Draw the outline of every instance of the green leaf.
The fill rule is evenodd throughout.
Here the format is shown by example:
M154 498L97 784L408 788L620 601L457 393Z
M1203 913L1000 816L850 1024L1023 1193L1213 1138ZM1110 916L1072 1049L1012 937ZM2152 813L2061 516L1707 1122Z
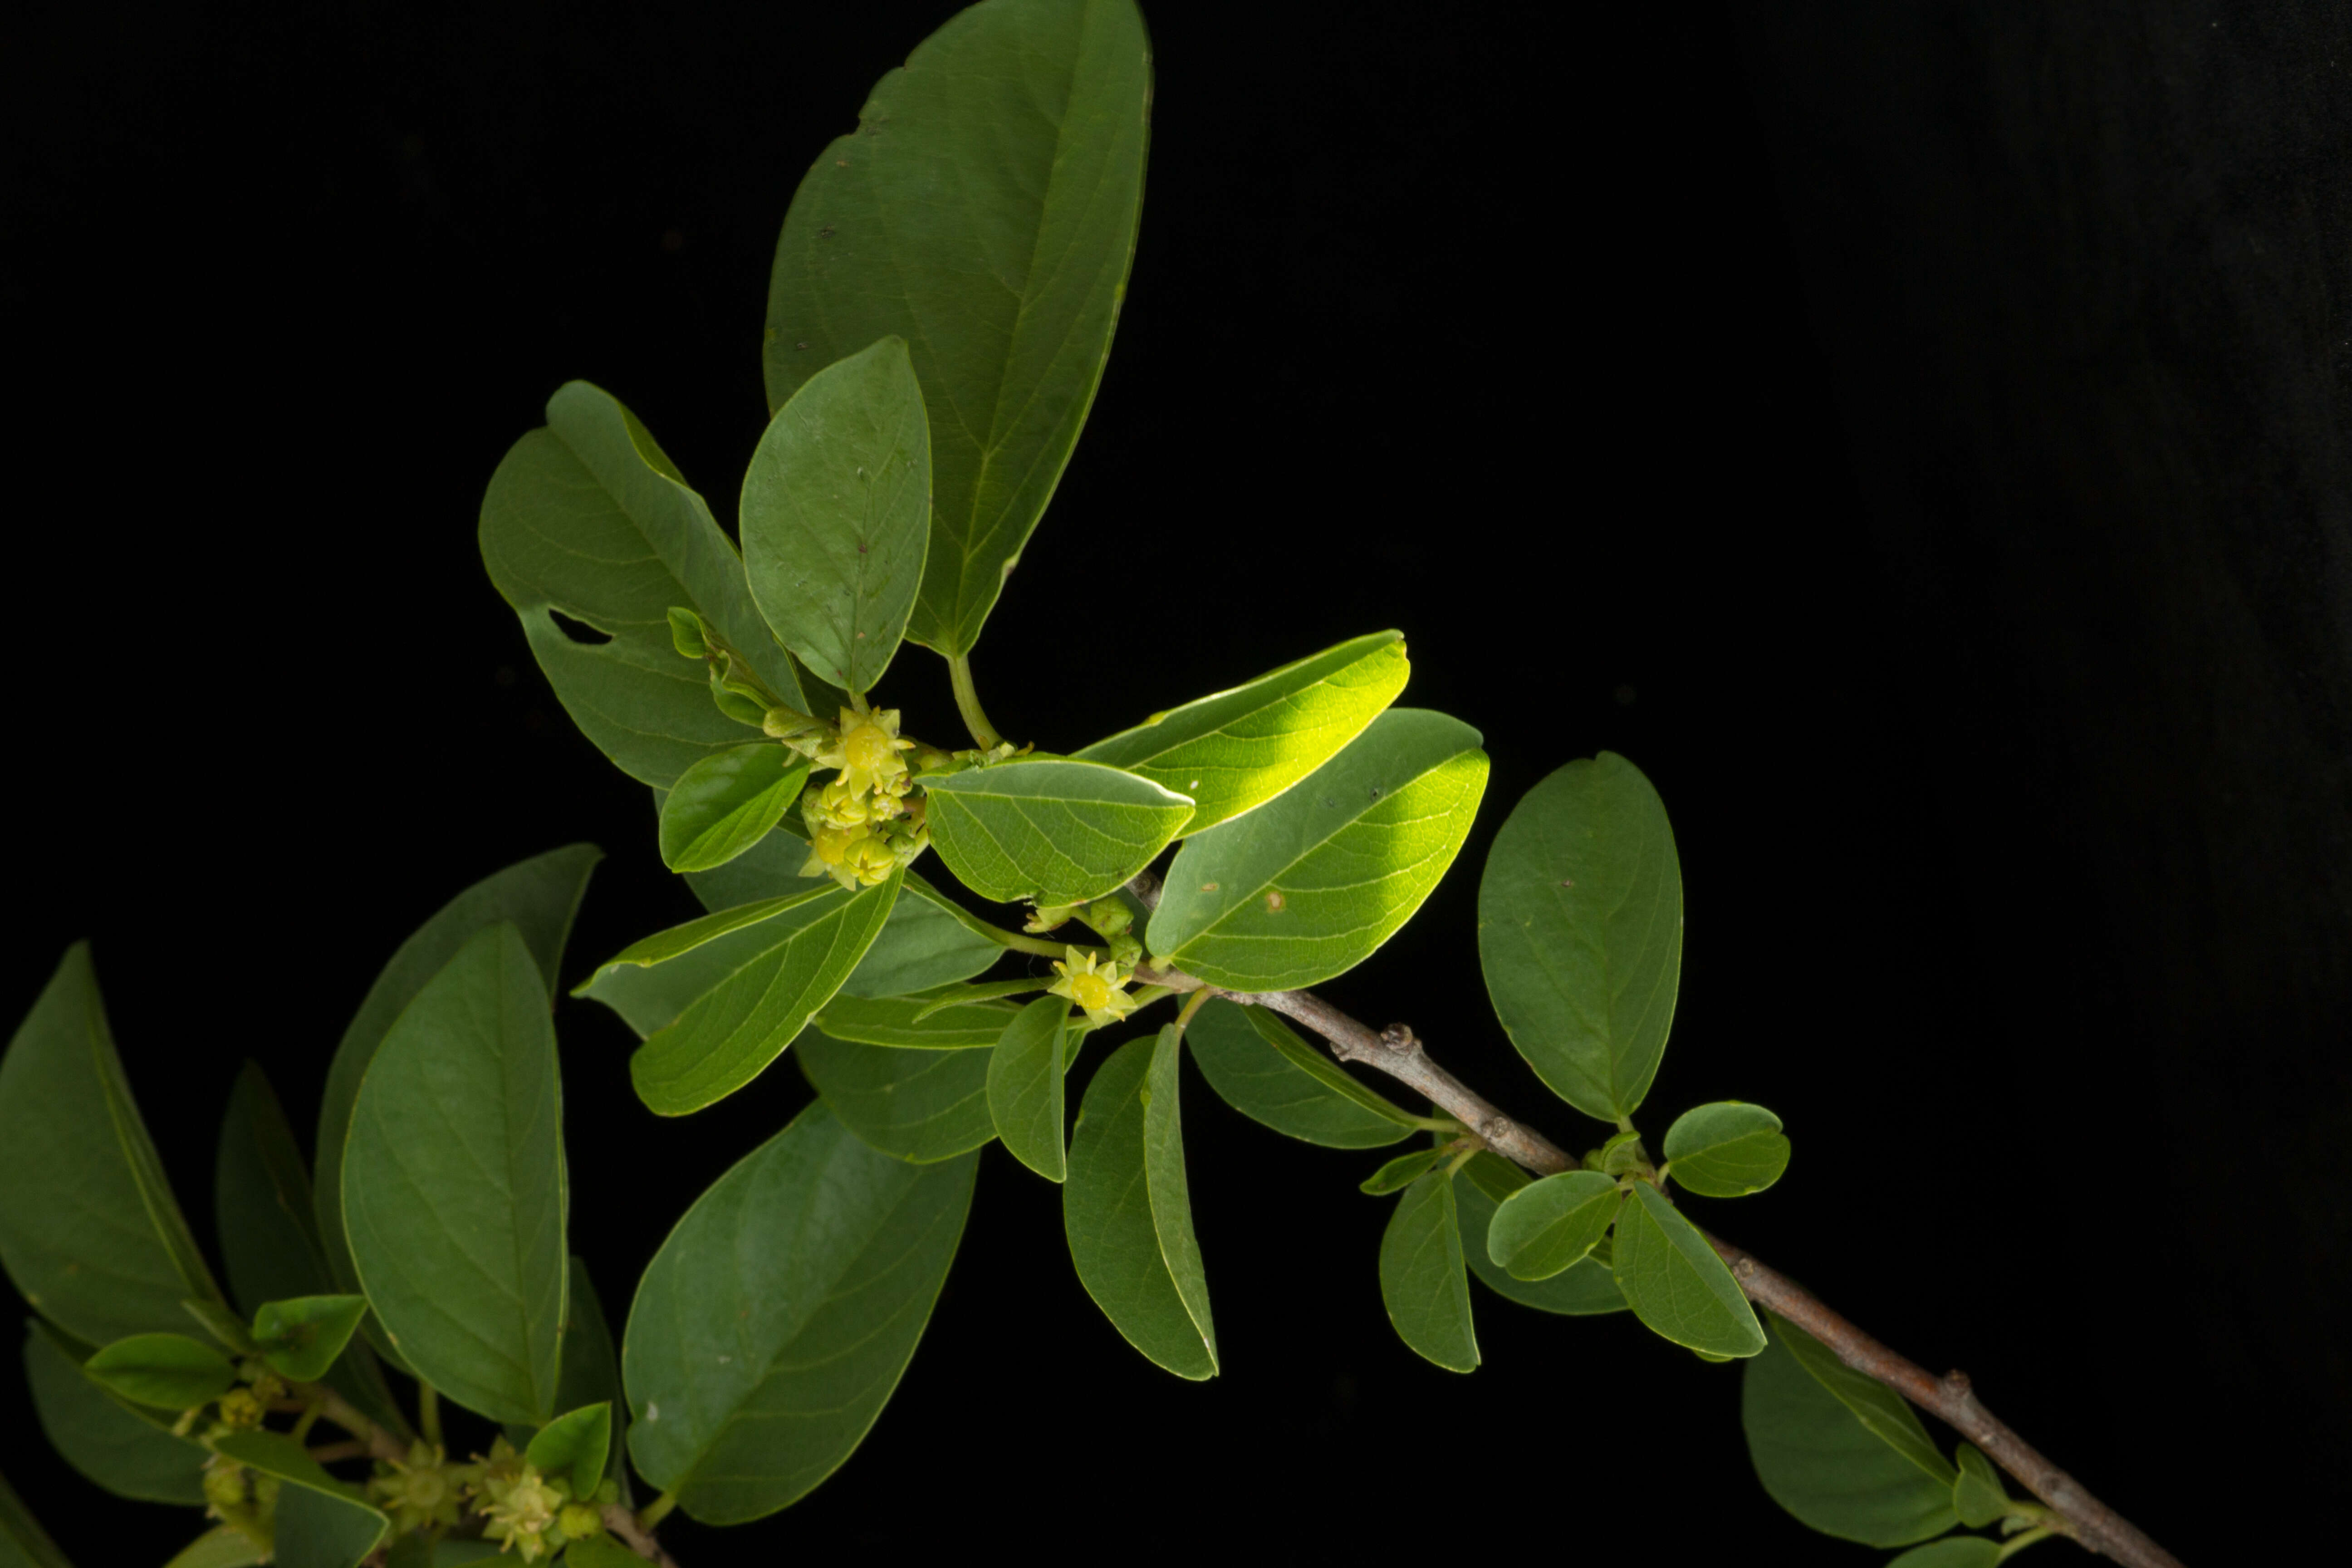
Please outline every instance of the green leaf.
M0 1475L0 1568L72 1568L69 1563L4 1477Z
M1186 1034L1196 1063L1219 1095L1244 1115L1286 1135L1327 1147L1354 1149L1385 1146L1400 1141L1424 1121L1359 1083L1326 1054L1305 1042L1270 1010L1217 1000L1206 1004L1193 1018Z
M193 1542L167 1563L164 1568L250 1568L268 1561L268 1553L239 1530L225 1525L213 1529Z
M834 141L803 180L783 226L772 276L763 359L769 405L777 409L822 368L889 333L907 339L929 408L932 472L931 545L908 635L950 657L968 651L1055 489L1097 387L1127 276L1140 205L1150 78L1144 28L1131 0L1001 0L958 13L873 88L855 132Z
M131 1092L109 1029L86 942L68 950L0 1059L0 1263L30 1305L77 1337L97 1343L185 1326L183 1299L223 1300L163 1173L161 1163Z
M842 989L851 995L875 997L904 994L969 978L991 967L1006 951L983 924L909 869L901 898L894 904L890 921ZM688 882L708 909L717 910L804 889L809 881L797 875L808 856L805 844L787 835L772 837L724 868L691 876Z
M1425 1148L1391 1158L1360 1184L1360 1191L1375 1196L1402 1190L1450 1156L1443 1148Z
M275 1550L272 1561L277 1568L354 1568L390 1533L390 1519L359 1500L357 1489L336 1479L309 1457L302 1446L285 1435L268 1431L233 1433L215 1441L215 1448L234 1460L282 1480L275 1518Z
M255 1348L246 1323L228 1308L217 1302L187 1298L182 1301L183 1310L209 1333L217 1344L241 1356L253 1353Z
M816 372L776 411L752 456L742 487L739 521L750 591L775 636L821 679L855 693L870 691L892 659L914 607L929 540L931 502L930 437L920 388L904 339L886 335Z
M216 1227L226 1271L236 1302L248 1314L268 1300L323 1292L331 1281L317 1237L310 1181L298 1146L276 1093L259 1066L248 1059L240 1070L222 1127L215 1164L215 1205Z
M445 1394L498 1422L539 1422L553 1413L566 1285L567 1176L561 1134L562 1097L543 972L518 929L504 921L476 936L420 991L383 1039L361 1089L343 1163L343 1195L350 1242L366 1297L405 1361Z
M344 1147L362 1078L387 1032L421 990L478 934L504 921L513 922L537 963L551 1005L566 940L591 872L603 852L591 845L571 845L507 868L459 893L406 940L382 971L342 1037L329 1071L320 1114L316 1151L314 1208L334 1288L350 1293L361 1288L345 1234L341 1185ZM381 1349L390 1352L372 1317L367 1327Z
M1663 1337L1689 1348L1731 1357L1752 1357L1764 1348L1765 1337L1743 1293L1710 1245L1653 1185L1636 1183L1633 1201L1622 1205L1616 1225L1612 1268L1617 1283L1638 1319Z
M1436 885L1465 841L1485 785L1488 764L1477 731L1442 713L1393 708L1379 715L1353 742L1288 791L1247 816L1189 837L1172 863L1146 940L1152 952L1213 984L1237 992L1292 989L1322 983L1363 961L1408 920Z
M1971 1528L1982 1528L2008 1516L2013 1505L1997 1468L1978 1447L1963 1440L1956 1448L1957 1472L1953 1489L1953 1506L1962 1525Z
M814 1026L831 1038L893 1047L934 1050L992 1049L1020 1008L991 998L963 1003L932 994L874 999L849 996L845 993L829 1000L814 1017Z
M1391 1321L1408 1346L1436 1365L1460 1373L1474 1371L1480 1363L1469 1297L1453 1177L1445 1172L1432 1171L1412 1181L1399 1200L1383 1234L1380 1255L1381 1290Z
M855 894L799 907L807 919L774 919L758 927L773 939L681 1010L674 1021L646 1037L631 1059L631 1077L641 1100L658 1114L673 1116L694 1112L740 1089L765 1069L834 995L884 927L899 889L903 871Z
M490 579L520 617L535 657L567 711L591 741L627 773L646 783L667 786L709 752L745 740L743 728L714 707L705 668L677 655L669 610L690 607L743 658L758 679L790 707L807 710L796 673L757 615L734 547L641 424L615 398L582 381L560 388L546 406L548 425L525 435L506 455L491 479L480 513L478 542ZM594 644L576 641L557 616L585 625L611 640Z
M1490 1258L1517 1279L1534 1281L1549 1279L1587 1258L1616 1220L1620 1199L1617 1181L1604 1173L1588 1171L1570 1171L1545 1177L1511 1194L1499 1206L1492 1221L1487 1243Z
M47 1439L76 1471L106 1491L121 1497L162 1503L203 1506L202 1470L206 1452L193 1440L174 1436L164 1422L118 1399L85 1374L80 1363L86 1352L66 1346L47 1326L28 1320L23 1362L36 1413Z
M1990 1539L1976 1537L1953 1537L1914 1548L1888 1563L1887 1568L1997 1568L2002 1555L2000 1544Z
M1196 810L1183 830L1192 835L1243 814L1282 794L1352 741L1403 689L1410 669L1401 633L1388 630L1352 639L1234 688L1189 703L1083 749L1076 756L1127 769L1193 800Z
M755 742L711 752L688 768L664 797L659 823L659 850L665 866L680 872L706 870L738 858L772 831L800 794L809 773L809 761L775 742Z
M1611 1123L1629 1118L1648 1092L1665 1046L1675 1005L1683 935L1682 895L1678 862L1664 808L1646 778L1622 756L1608 752L1559 768L1521 798L1489 849L1479 894L1479 952L1490 998L1514 1046L1549 1088L1581 1111Z
M1762 1191L1775 1184L1788 1165L1790 1147L1777 1116L1761 1107L1737 1100L1703 1105L1681 1115L1669 1129L1663 1148L1673 1179L1693 1193L1711 1197L1737 1197Z
M1145 1173L1150 1206L1160 1252L1180 1299L1213 1363L1218 1354L1204 1272L1192 1222L1181 1133L1180 1077L1182 1032L1172 1023L1159 1030L1143 1089Z
M643 1561L630 1549L610 1535L603 1535L575 1542L568 1549L563 1562L566 1568L640 1568Z
M927 1163L950 1159L983 1146L996 1136L988 1100L987 1077L992 1051L973 1049L950 1051L909 1050L837 1041L812 1029L798 1039L793 1051L804 1075L844 1124L876 1151L909 1162Z
M1031 1002L1005 1024L991 1053L986 1077L987 1096L995 1133L1013 1156L1047 1180L1060 1184L1067 1174L1065 1144L1065 1037L1070 1005L1063 997L1048 995Z
M353 1336L369 1306L365 1297L346 1295L316 1295L265 1303L256 1313L253 1334L258 1350L271 1369L294 1382L314 1382L323 1377Z
M804 881L791 892L737 907L720 910L638 940L596 968L589 980L572 988L574 996L595 996L599 986L618 971L629 968L644 969L670 964L698 950L749 928L764 925L795 910L803 916L785 929L794 929L844 900L841 888L829 879ZM761 941L772 943L776 935L772 931Z
M1026 900L1044 905L1082 903L1112 892L1149 864L1192 816L1192 802L1147 779L1097 763L1063 759L1030 759L968 770L927 784L931 844L954 876L982 896L1001 903Z
M1904 1545L1942 1533L1958 1523L1953 1496L1958 1473L1943 1458L1907 1404L1883 1385L1844 1366L1826 1347L1792 1323L1771 1315L1769 1345L1744 1369L1741 1415L1752 1461L1768 1493L1801 1521L1825 1533L1885 1548Z
M918 1166L871 1151L819 1102L731 1169L687 1212L646 1271L625 1333L624 1369L633 1418L628 1445L638 1471L705 1523L735 1523L761 1517L794 1502L845 1460L878 1415L917 1345L964 1228L977 1158Z
M530 1439L525 1453L526 1461L546 1476L569 1478L573 1497L587 1497L601 1481L613 1438L612 1405L599 1402L567 1413L546 1425Z
M133 1403L175 1412L204 1405L226 1392L236 1381L236 1368L218 1350L186 1336L173 1333L148 1333L119 1340L96 1352L82 1366L85 1373L107 1390Z
M1156 1214L1173 1211L1174 1203L1154 1204L1146 1150L1147 1090L1158 1049L1157 1041L1138 1038L1124 1045L1099 1066L1087 1089L1070 1142L1064 1200L1065 1233L1082 1284L1119 1332L1147 1358L1180 1376L1197 1381L1215 1375L1219 1366L1212 1331L1206 1321L1196 1321L1177 1282L1170 1252L1198 1258L1188 1232L1182 1242L1161 1236Z
M570 1259L567 1321L564 1325L557 1405L568 1410L600 1402L614 1413L601 1473L614 1477L621 1488L621 1501L628 1502L630 1490L625 1464L625 1411L617 1351L606 1317L582 1258L575 1255Z
M1508 1300L1538 1310L1572 1316L1600 1315L1627 1309L1606 1262L1597 1253L1541 1282L1518 1281L1493 1261L1489 1254L1490 1226L1499 1202L1528 1183L1524 1174L1493 1153L1483 1151L1465 1166L1455 1185L1457 1221L1469 1269L1484 1286Z

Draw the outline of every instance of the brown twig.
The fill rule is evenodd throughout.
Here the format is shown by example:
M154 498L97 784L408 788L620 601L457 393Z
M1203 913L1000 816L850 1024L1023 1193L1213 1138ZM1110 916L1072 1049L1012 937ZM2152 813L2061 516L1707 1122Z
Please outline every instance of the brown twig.
M660 1544L652 1532L642 1526L630 1510L617 1502L604 1506L603 1516L607 1530L644 1559L656 1563L662 1568L678 1568L677 1562Z
M1749 1299L1803 1328L1838 1354L1842 1361L1952 1426L2051 1509L2061 1531L2128 1568L2182 1568L2179 1561L1987 1413L1960 1372L1937 1379L1866 1334L1807 1292L1742 1249L1709 1236ZM1501 1111L1431 1059L1414 1032L1402 1024L1376 1032L1308 992L1239 993L1209 986L1237 1004L1264 1005L1317 1032L1340 1061L1359 1061L1400 1080L1459 1121L1494 1150L1540 1176L1577 1168L1581 1162ZM1153 966L1141 977L1182 992L1201 989L1207 984L1181 972ZM1147 873L1128 885L1146 908L1157 908L1159 886Z

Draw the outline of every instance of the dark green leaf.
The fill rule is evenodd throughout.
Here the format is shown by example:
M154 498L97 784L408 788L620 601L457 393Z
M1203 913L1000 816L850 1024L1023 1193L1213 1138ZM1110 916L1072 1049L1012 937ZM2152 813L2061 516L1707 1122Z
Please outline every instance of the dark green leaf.
M1384 1232L1380 1253L1381 1290L1390 1320L1407 1345L1433 1363L1454 1372L1470 1373L1480 1364L1466 1279L1453 1175L1433 1170L1413 1180L1400 1198Z
M929 782L929 823L933 847L958 879L983 897L1002 903L1027 900L1044 906L1087 901L1112 892L1150 864L1192 815L1192 802L1145 778L1095 763L1047 758L1015 761L954 773Z
M908 1050L838 1041L812 1030L802 1036L793 1049L804 1075L842 1121L875 1150L911 1163L936 1163L979 1149L996 1136L986 1091L991 1050Z
M1685 1113L1671 1127L1662 1146L1674 1180L1694 1193L1707 1196L1735 1197L1766 1190L1779 1179L1790 1159L1790 1143L1776 1115L1761 1107L1736 1100L1704 1105Z
M1159 1030L1143 1089L1145 1167L1149 1202L1161 1255L1181 1301L1213 1363L1217 1352L1205 1274L1193 1227L1181 1132L1180 1079L1182 1032L1171 1023Z
M176 1412L204 1405L226 1392L236 1381L236 1367L215 1349L187 1336L169 1332L130 1336L98 1350L83 1365L84 1373L107 1390L135 1404Z
M688 1211L646 1271L625 1333L624 1365L633 1418L628 1447L638 1469L699 1521L726 1524L757 1518L794 1502L845 1460L879 1414L915 1349L962 1233L977 1158L918 1166L873 1152L818 1104L734 1167Z
M778 931L796 929L845 900L844 891L830 879L804 880L788 893L722 910L644 937L597 967L589 979L573 988L573 995L598 996L602 986L621 970L654 968L675 963L694 952L737 933L796 915L759 940L761 944L772 944Z
M334 1287L348 1293L361 1287L346 1240L341 1184L345 1142L362 1077L387 1032L417 994L477 934L507 921L516 925L537 964L551 1001L556 989L564 944L590 874L603 851L585 844L566 847L507 868L460 893L407 939L381 973L343 1036L329 1071L319 1120L314 1207ZM370 1332L380 1335L371 1318Z
M1125 768L1195 801L1195 812L1183 831L1195 834L1250 810L1288 789L1355 738L1403 689L1410 670L1401 633L1387 631L1359 637L1232 689L1180 707L1084 749L1076 756Z
M576 1542L568 1549L564 1561L565 1568L641 1568L643 1561L634 1552L613 1537L604 1535Z
M900 995L969 978L991 967L1005 951L984 926L910 869L884 931L841 989L848 994L868 997ZM774 836L724 868L689 877L689 883L708 909L719 910L803 889L808 883L797 874L808 857L805 845L788 836Z
M1625 1310L1627 1305L1600 1252L1540 1283L1517 1280L1491 1260L1488 1241L1492 1218L1497 1208L1496 1191L1505 1196L1525 1184L1524 1175L1492 1153L1482 1152L1465 1166L1455 1184L1457 1220L1468 1267L1484 1286L1508 1300L1538 1310L1566 1315L1599 1315ZM1519 1178L1515 1183L1496 1178L1494 1171Z
M274 1565L278 1568L355 1568L390 1531L390 1520L360 1500L356 1489L336 1479L309 1457L302 1446L278 1432L259 1431L234 1433L215 1441L217 1450L238 1462L282 1480L276 1510Z
M1885 1386L1853 1371L1802 1330L1774 1315L1770 1320L1770 1344L1745 1368L1741 1410L1751 1458L1767 1492L1799 1520L1822 1532L1882 1547L1905 1545L1949 1531L1958 1521L1952 1500L1957 1473L1936 1448L1909 1406Z
M240 1531L224 1524L203 1534L173 1558L164 1568L250 1568L267 1562L269 1554Z
M475 937L419 992L383 1041L360 1091L343 1164L344 1202L350 1242L366 1295L394 1345L419 1374L461 1404L498 1421L541 1422L553 1413L566 1284L568 1186L561 1133L561 1088L542 971L516 927L504 921Z
M1065 1142L1065 1033L1070 1005L1063 997L1047 995L1028 1004L1005 1023L992 1051L986 1076L987 1097L996 1134L1016 1159L1050 1181L1063 1182L1066 1173Z
M1221 1000L1207 1003L1192 1020L1186 1034L1196 1062L1217 1093L1244 1115L1287 1135L1330 1148L1371 1148L1395 1143L1426 1121L1391 1103L1349 1076L1326 1054L1299 1038L1280 1018L1262 1007L1244 1007Z
M1692 1349L1731 1357L1754 1356L1764 1348L1765 1337L1746 1298L1712 1247L1653 1185L1636 1183L1633 1201L1622 1205L1617 1221L1613 1255L1614 1279L1638 1318L1662 1337Z
M1443 1148L1425 1148L1396 1156L1384 1163L1360 1184L1360 1191L1371 1195L1382 1195L1405 1188L1450 1156Z
M0 1568L72 1568L69 1563L4 1477L0 1475Z
M739 521L750 591L775 636L822 679L856 694L871 690L887 668L905 632L923 575L930 528L930 438L921 394L904 339L886 335L816 372L776 411L752 457L742 488Z
M617 400L585 382L562 386L547 404L547 426L525 435L508 453L492 478L480 514L478 543L491 580L519 616L540 666L582 731L631 777L666 786L708 752L746 740L743 728L714 707L704 667L677 655L669 609L690 607L745 660L761 683L790 707L807 711L794 670L756 613L734 547L648 433ZM575 641L557 616L583 624L611 639L596 644Z
M1962 1525L1971 1528L1983 1528L2007 1516L2013 1507L1997 1468L1977 1447L1962 1441L1956 1450L1957 1472L1953 1491L1953 1505Z
M120 1400L88 1377L81 1369L82 1352L67 1346L47 1327L28 1320L24 1363L36 1413L47 1440L76 1471L111 1494L142 1500L203 1506L202 1468L206 1452L194 1441L173 1436L166 1423Z
M317 1238L309 1177L297 1144L276 1094L257 1064L248 1059L240 1071L222 1128L215 1165L215 1220L226 1271L237 1305L249 1314L267 1300L323 1292L331 1282Z
M961 11L875 86L854 132L831 144L803 180L782 229L772 277L763 360L770 408L779 408L820 369L889 333L907 339L929 411L933 510L929 554L908 635L949 656L969 650L1057 482L1099 381L1129 266L1140 204L1150 76L1143 26L1130 0L1003 0Z
M1646 1095L1666 1043L1676 997L1683 931L1680 872L1666 813L1650 783L1625 759L1607 752L1559 768L1521 798L1490 847L1479 896L1479 951L1490 998L1515 1047L1553 1090L1585 1113L1613 1123L1630 1116Z
M1542 1178L1511 1194L1500 1205L1492 1221L1487 1242L1490 1258L1517 1279L1529 1282L1551 1278L1587 1258L1615 1220L1620 1200L1617 1181L1602 1173L1572 1171Z
M1313 985L1344 972L1377 950L1419 908L1461 848L1485 786L1488 763L1477 731L1428 710L1392 709L1380 714L1354 741L1295 786L1247 816L1189 837L1172 863L1146 940L1152 953L1220 986L1241 991L1271 991Z
M167 1331L187 1325L183 1299L222 1300L166 1182L109 1031L87 943L69 949L0 1058L0 1262L29 1304L78 1338L102 1343L144 1331Z
M829 1000L814 1017L814 1026L834 1039L903 1048L942 1050L992 1048L1020 1008L992 998L962 1003L932 994L868 1000L842 994Z
M228 1308L217 1302L187 1298L182 1301L183 1310L209 1333L216 1343L240 1356L253 1353L254 1348L247 1324Z
M882 883L835 900L811 903L791 911L807 919L774 919L756 928L774 939L689 1004L670 1023L648 1037L631 1059L631 1076L641 1100L659 1115L683 1115L698 1110L742 1088L774 1060L839 988L883 929L898 894L902 872Z
M323 1377L352 1339L369 1306L364 1297L343 1295L317 1295L265 1303L256 1314L253 1334L257 1348L270 1367L283 1376L296 1382L314 1382Z
M1914 1548L1888 1563L1887 1568L1996 1568L2003 1556L2000 1543L1989 1539L1975 1537L1954 1537Z
M573 1497L587 1497L601 1481L613 1438L612 1405L599 1403L567 1412L544 1426L530 1439L525 1453L526 1461L546 1476L568 1478Z
M809 762L776 742L755 742L712 752L686 770L665 795L659 823L659 852L666 867L682 872L707 870L738 858L772 831L800 794L809 773Z
M614 1413L608 1450L603 1460L603 1472L614 1478L621 1487L621 1501L629 1501L628 1478L624 1465L626 1410L615 1343L599 1298L588 1276L583 1259L575 1255L570 1260L570 1277L557 1402L560 1407L574 1410L584 1405L604 1403Z
M1081 1282L1119 1332L1146 1357L1180 1376L1197 1381L1215 1375L1218 1366L1213 1339L1204 1317L1197 1321L1177 1283L1169 1252L1191 1247L1189 1231L1181 1246L1159 1232L1146 1151L1147 1090L1158 1041L1136 1038L1118 1048L1095 1070L1071 1135L1064 1203L1066 1235Z

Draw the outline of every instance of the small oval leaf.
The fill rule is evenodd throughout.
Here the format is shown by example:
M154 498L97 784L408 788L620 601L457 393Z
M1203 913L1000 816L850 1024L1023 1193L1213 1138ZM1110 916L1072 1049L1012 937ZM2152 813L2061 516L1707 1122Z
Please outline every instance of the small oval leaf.
M1519 1280L1536 1281L1551 1278L1587 1258L1615 1221L1620 1201L1617 1180L1596 1171L1570 1171L1542 1178L1517 1191L1500 1205L1493 1219L1487 1241L1490 1258Z
M1599 1247L1584 1260L1539 1283L1518 1280L1491 1260L1488 1242L1492 1219L1500 1202L1527 1184L1526 1174L1489 1152L1480 1152L1464 1168L1456 1186L1457 1220L1469 1268L1484 1286L1511 1301L1540 1310L1571 1316L1601 1315L1628 1309Z
M987 1095L996 1136L1014 1157L1047 1180L1061 1183L1067 1173L1065 1143L1065 1037L1070 1005L1062 996L1044 996L1025 1005L1004 1025L992 1051L986 1077Z
M612 1437L612 1406L607 1403L598 1403L570 1411L545 1425L530 1441L523 1458L544 1475L567 1479L574 1498L587 1497L601 1481Z
M1352 1149L1393 1145L1425 1121L1393 1104L1353 1079L1326 1053L1305 1042L1277 1016L1261 1006L1241 1007L1222 999L1207 1003L1189 1024L1186 1037L1196 1064L1219 1095L1241 1113L1284 1134L1327 1147Z
M774 742L740 744L710 753L688 768L665 795L659 818L658 843L663 864L678 872L704 871L729 862L751 848L773 829L804 786L809 772L809 761Z
M82 1367L85 1373L103 1388L135 1404L175 1412L201 1405L226 1392L236 1381L236 1368L219 1351L189 1337L172 1333L149 1333L121 1339L96 1352Z
M957 878L982 896L1002 903L1025 900L1043 905L1081 903L1114 891L1148 865L1192 815L1190 800L1142 777L1094 763L1049 758L1017 761L953 773L927 784L932 846Z
M360 1295L311 1295L262 1304L255 1315L253 1335L256 1348L272 1369L295 1382L315 1382L323 1378L353 1336L368 1309L367 1300Z
M1407 1152L1385 1162L1360 1184L1359 1190L1370 1195L1382 1195L1403 1189L1430 1171L1443 1160L1450 1157L1443 1148L1426 1148Z
M1712 1197L1737 1197L1762 1191L1774 1184L1786 1169L1791 1150L1779 1117L1762 1107L1737 1100L1703 1105L1683 1114L1671 1127L1662 1146L1674 1180L1694 1193Z
M1663 1337L1691 1349L1733 1358L1754 1356L1765 1347L1765 1335L1743 1293L1712 1247L1654 1187L1636 1183L1633 1201L1622 1205L1616 1226L1612 1266L1617 1284L1638 1318Z
M1401 1197L1384 1232L1379 1255L1381 1297L1392 1324L1409 1347L1438 1366L1459 1373L1474 1372L1480 1363L1470 1301L1452 1174L1433 1170L1414 1180Z

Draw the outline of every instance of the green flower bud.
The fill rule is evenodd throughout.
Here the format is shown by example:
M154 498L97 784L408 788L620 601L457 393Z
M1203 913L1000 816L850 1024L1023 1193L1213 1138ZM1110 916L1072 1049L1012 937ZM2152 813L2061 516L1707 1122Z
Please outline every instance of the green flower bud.
M1097 933L1108 939L1128 931L1132 928L1133 911L1121 900L1113 895L1097 900L1085 907L1080 918Z
M205 1461L201 1485L208 1506L216 1510L241 1507L247 1500L246 1473L242 1466L215 1454Z
M1040 934L1052 931L1080 913L1083 906L1076 904L1038 907L1032 911L1024 922L1023 931L1034 934Z
M600 1509L594 1504L576 1501L564 1506L558 1513L555 1528L568 1540L576 1541L603 1533L604 1527Z
M235 1431L254 1430L261 1426L265 1414L264 1405L249 1388L236 1388L221 1396L217 1407L221 1422Z

